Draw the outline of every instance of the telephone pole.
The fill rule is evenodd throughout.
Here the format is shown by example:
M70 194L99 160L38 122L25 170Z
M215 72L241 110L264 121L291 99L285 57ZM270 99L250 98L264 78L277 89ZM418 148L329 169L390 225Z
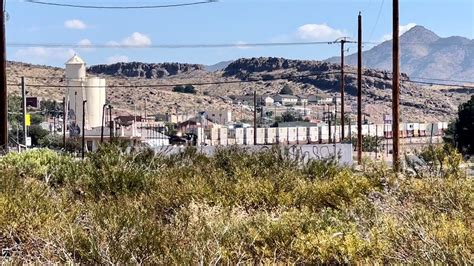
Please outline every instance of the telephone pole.
M83 102L82 119L82 160L84 160L85 156L85 109L87 101L88 100L84 100Z
M24 144L26 148L27 146L27 129L26 116L27 112L26 95L26 90L25 79L23 76L21 79L22 101L22 110L23 124L23 128Z
M399 110L400 106L400 64L399 60L400 54L399 47L400 49L399 36L399 0L393 0L393 66L393 73L392 96L392 106L393 126L392 130L393 134L393 164L395 172L399 172L400 168L400 153L399 149L400 139L400 132L399 128L400 116Z
M344 122L345 114L344 106L345 102L344 100L345 98L345 85L344 76L345 78L344 66L345 48L344 48L346 43L356 43L352 41L348 41L348 37L342 37L337 40L333 43L340 43L341 45L341 73L340 82L341 86L340 87L341 107L341 120L340 124L341 128L341 144L344 139L345 135L345 120ZM337 105L337 98L336 100L336 107Z
M6 76L6 60L5 27L5 1L0 1L0 19L1 23L0 30L0 84L0 150L8 151L8 99Z
M359 166L362 162L362 106L362 16L359 12L358 21L358 84L357 107L357 125L358 129L357 140L357 147L358 149L357 154Z

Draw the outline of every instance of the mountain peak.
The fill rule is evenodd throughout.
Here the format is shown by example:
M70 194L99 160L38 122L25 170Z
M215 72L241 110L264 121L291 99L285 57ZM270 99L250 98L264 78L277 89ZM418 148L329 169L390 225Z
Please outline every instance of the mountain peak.
M424 43L431 43L436 41L440 39L440 37L432 31L422 26L418 25L405 32L401 37L401 40L405 42Z

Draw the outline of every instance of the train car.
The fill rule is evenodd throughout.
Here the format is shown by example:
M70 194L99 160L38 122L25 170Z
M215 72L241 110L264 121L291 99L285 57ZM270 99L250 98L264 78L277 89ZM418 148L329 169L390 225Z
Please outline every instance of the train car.
M254 129L252 128L245 128L244 132L246 133L244 135L245 145L254 145Z
M318 143L319 141L319 132L318 127L309 127L307 132L308 134L308 142L311 143Z
M277 143L280 144L287 144L288 142L288 128L286 127L278 127L277 130Z
M255 144L259 145L263 145L266 144L265 137L266 131L265 133L265 128L257 128L257 143Z
M376 126L376 136L380 138L383 138L384 136L384 125L382 124L378 124L374 126Z
M329 126L322 125L318 130L319 130L319 142L322 143L329 143Z
M297 144L297 138L298 134L297 127L289 127L288 130L288 144Z
M425 123L420 123L419 126L419 136L421 137L425 137L429 134L428 133L429 124Z
M307 137L308 139L308 128L306 127L297 127L297 143L300 144L307 144L308 142Z
M271 145L277 144L277 128L266 128L266 144Z
M235 131L235 144L238 145L244 145L244 128L236 128Z

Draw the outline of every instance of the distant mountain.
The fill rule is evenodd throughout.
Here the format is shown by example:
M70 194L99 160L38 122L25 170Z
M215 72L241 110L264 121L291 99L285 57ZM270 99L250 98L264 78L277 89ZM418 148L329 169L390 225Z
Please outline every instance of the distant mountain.
M469 39L462 37L455 37L441 38L433 32L421 26L416 26L401 36L400 40L401 52L401 71L407 74L414 79L418 77L441 79L474 80L474 40ZM392 41L389 40L363 53L363 63L364 67L372 68L391 71L392 67ZM357 54L353 54L346 57L346 64L356 66L357 64ZM335 63L340 63L340 57L334 57L326 60Z
M213 65L209 65L205 66L205 69L210 72L222 71L223 70L234 61L231 60L229 61L224 61L217 63Z
M92 66L88 68L88 72L92 74L101 74L114 76L131 77L154 79L177 75L184 73L189 73L195 71L205 71L205 67L203 65L193 64L171 63L165 63L153 64L137 62L132 62L128 63L117 63L109 65L98 65Z

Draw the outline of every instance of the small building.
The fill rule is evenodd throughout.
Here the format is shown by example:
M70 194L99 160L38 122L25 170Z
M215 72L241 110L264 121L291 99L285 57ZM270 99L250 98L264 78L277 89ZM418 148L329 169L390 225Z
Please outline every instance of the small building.
M288 106L292 106L297 104L298 102L298 97L297 97L293 95L284 95L280 94L273 97L274 102L277 102L283 105Z
M307 105L308 105L309 101L307 96L301 95L297 95L298 101L297 99L297 104L300 105L304 106Z
M211 110L205 112L207 115L207 119L219 124L224 125L230 122L232 122L232 112L229 110Z
M275 102L273 98L269 96L268 96L264 98L263 101L264 105L267 106L272 106L274 103Z

